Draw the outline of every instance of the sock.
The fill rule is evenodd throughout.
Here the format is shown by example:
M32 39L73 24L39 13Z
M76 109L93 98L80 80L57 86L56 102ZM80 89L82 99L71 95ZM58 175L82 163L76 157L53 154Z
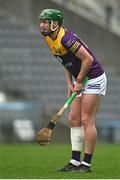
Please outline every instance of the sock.
M91 164L92 154L85 153L83 161L87 163L86 165L89 164L90 165Z
M72 159L77 160L75 161L80 161L80 156L81 152L79 151L72 151Z
M84 134L84 132L83 127L72 127L71 130L71 140L72 152L72 156L70 162L75 165L77 166L80 165L80 157L82 149Z

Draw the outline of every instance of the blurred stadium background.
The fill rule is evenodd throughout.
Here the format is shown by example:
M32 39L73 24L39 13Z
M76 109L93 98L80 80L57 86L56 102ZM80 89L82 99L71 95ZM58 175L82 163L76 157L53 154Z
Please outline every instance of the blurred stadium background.
M120 79L119 81L120 73L120 0L41 0L0 0L0 142L34 142L36 131L44 126L49 121L51 116L63 105L66 99L67 92L63 69L55 60L50 53L48 48L43 41L43 37L39 34L39 26L38 15L41 10L45 8L57 8L64 12L64 25L78 34L95 52L103 65L108 77L108 86L106 98L103 98L101 108L96 120L96 124L98 129L98 140L102 141L120 143ZM67 123L67 111L56 128L53 135L53 141L62 142L68 142L69 138L69 129Z

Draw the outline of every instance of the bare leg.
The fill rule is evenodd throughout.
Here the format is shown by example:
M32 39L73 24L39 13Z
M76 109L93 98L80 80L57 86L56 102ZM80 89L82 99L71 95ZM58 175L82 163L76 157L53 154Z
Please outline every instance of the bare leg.
M82 121L84 129L84 136L85 140L84 138L85 144L85 153L92 154L93 154L94 149L96 141L97 135L97 131L95 125L95 120L97 111L98 112L100 101L100 96L93 94L84 94L82 97L82 104L81 109Z
M69 123L70 127L77 127L81 126L81 97L76 97L72 103L70 107L69 119Z

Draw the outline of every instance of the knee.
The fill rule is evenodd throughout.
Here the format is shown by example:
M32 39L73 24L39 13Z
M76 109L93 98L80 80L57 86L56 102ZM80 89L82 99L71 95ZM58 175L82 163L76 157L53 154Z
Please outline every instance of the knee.
M81 126L81 120L80 116L75 116L71 114L70 113L68 120L69 126L72 127L76 127Z
M82 121L82 125L85 127L90 126L94 124L94 120L87 114L82 114L81 121Z

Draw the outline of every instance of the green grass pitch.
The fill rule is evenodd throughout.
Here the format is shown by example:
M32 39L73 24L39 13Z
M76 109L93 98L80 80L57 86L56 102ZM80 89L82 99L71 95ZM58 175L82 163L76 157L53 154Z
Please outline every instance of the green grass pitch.
M24 179L110 179L120 179L120 147L119 145L111 144L97 144L96 147L92 164L93 166L93 172L91 173L69 172L65 173L56 172L56 169L58 169L65 165L69 160L71 152L71 150L70 145L60 144L50 144L50 145L46 147L42 147L36 144L19 144L7 145L0 144L0 179L19 179L17 178Z

